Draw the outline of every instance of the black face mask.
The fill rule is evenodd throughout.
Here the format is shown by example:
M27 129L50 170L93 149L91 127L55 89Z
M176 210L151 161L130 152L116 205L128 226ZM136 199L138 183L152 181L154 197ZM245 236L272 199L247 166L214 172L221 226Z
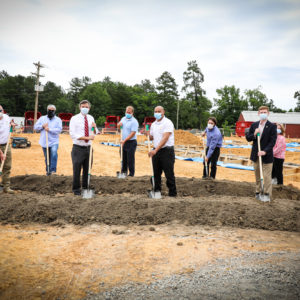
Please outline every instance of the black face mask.
M47 113L48 118L51 119L55 116L55 111L51 110L48 110Z

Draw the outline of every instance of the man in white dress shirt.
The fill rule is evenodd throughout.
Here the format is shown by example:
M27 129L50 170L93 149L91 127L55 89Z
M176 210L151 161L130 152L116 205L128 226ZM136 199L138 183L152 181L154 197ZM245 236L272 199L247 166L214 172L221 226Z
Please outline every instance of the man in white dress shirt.
M10 128L10 119L8 115L4 114L4 110L2 106L0 104L0 162L0 166L2 162L4 159L4 163L2 172L2 178L3 192L13 194L14 192L10 187L10 179L11 167L12 163L11 148L9 144L6 156L4 156L5 148L6 148L6 144L10 142L8 139L9 138Z
M89 158L91 141L95 138L95 134L92 130L93 127L97 131L96 125L93 117L90 115L88 113L91 107L90 101L86 100L82 100L79 105L80 113L75 115L71 118L69 127L70 131L70 135L73 141L73 146L71 154L73 166L73 184L72 188L74 195L81 195L81 190L80 177L81 169L83 169L82 182L82 189L87 189Z
M152 123L150 130L150 140L153 140L154 148L148 153L149 157L152 157L153 169L154 169L155 191L161 191L161 179L162 171L164 171L167 181L167 186L169 189L169 196L176 197L177 195L176 185L174 171L175 156L174 147L174 126L171 120L165 117L165 112L163 106L156 106L154 112L154 116L156 119L156 121Z

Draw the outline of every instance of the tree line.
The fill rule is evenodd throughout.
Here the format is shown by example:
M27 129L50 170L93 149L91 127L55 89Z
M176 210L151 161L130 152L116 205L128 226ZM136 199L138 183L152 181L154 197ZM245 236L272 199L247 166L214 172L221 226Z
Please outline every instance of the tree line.
M213 115L217 118L220 127L225 126L234 126L242 110L257 110L260 105L267 105L273 112L286 112L275 106L272 99L268 99L260 88L245 90L243 94L234 85L222 87L216 90L217 97L211 100L206 96L206 92L203 87L204 76L196 61L191 61L187 63L187 68L183 75L183 86L180 92L175 80L168 71L163 72L153 83L148 79L144 79L139 83L131 86L121 82L113 81L107 76L101 81L92 82L89 77L85 76L81 78L76 77L71 80L69 88L65 91L62 87L53 82L49 81L45 84L43 92L39 93L39 104L38 109L42 114L46 114L47 104L54 104L57 109L57 113L64 112L78 113L78 103L84 99L88 99L92 105L91 113L94 117L98 126L102 126L107 115L123 115L126 106L131 105L135 107L135 115L141 125L145 116L152 116L155 105L162 105L165 109L167 117L171 119L176 127L183 129L192 128L205 128L208 116ZM24 112L28 110L34 110L35 94L34 89L36 78L32 76L11 76L5 71L0 71L0 103L11 116L24 116ZM300 111L300 91L296 91L294 96L297 101L295 111Z

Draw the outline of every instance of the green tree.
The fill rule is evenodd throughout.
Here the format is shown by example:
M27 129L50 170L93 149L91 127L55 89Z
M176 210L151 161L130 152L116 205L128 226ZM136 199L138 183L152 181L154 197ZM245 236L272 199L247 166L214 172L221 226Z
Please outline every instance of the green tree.
M260 106L268 106L270 109L271 111L271 107L274 106L273 103L273 101L270 102L266 95L262 92L261 91L261 86L257 87L259 88L246 90L244 91L245 97L245 98L248 104L248 110L256 111L258 110Z
M206 92L201 85L204 81L204 76L195 59L194 61L188 62L187 70L183 73L183 77L184 85L182 89L185 92L186 96L185 98L193 103L194 109L197 115L198 119L198 124L196 127L206 124L206 120L208 113L212 106L211 101L205 96Z
M167 117L172 120L175 125L176 123L176 114L177 108L178 94L177 85L174 78L172 76L169 72L165 71L166 72L163 72L161 76L156 79L157 85L156 84L157 96L157 101L158 105L160 105L164 107L166 114Z
M80 95L80 100L86 99L90 102L92 106L91 109L91 113L94 117L97 120L99 116L105 116L109 114L111 110L111 107L112 101L110 96L105 88L103 88L101 82L96 82L87 86L84 90Z
M294 98L297 99L296 109L295 107L294 111L296 112L300 112L300 90L298 91L296 91L294 95Z
M87 77L88 76L83 76L81 79L77 77L71 79L70 84L70 88L69 88L67 96L69 100L71 100L73 103L73 108L72 113L75 113L78 106L79 102L80 95L89 84L91 84L91 78Z
M213 112L217 118L220 128L224 122L227 121L226 125L227 124L231 126L235 125L235 124L238 119L240 114L242 110L247 110L248 105L246 100L240 95L240 90L234 86L225 86L222 88L216 90L219 97L214 99L214 103L216 108Z
M73 112L74 110L74 106L73 102L64 95L65 96L63 96L57 100L55 105L56 105L57 114L60 113Z
M49 81L45 84L44 89L44 91L39 93L39 98L38 109L42 114L43 115L47 113L47 107L49 104L53 104L56 106L59 99L63 98L65 94L61 86L57 86L54 82Z
M25 77L21 75L14 76L10 76L6 71L2 71L0 75L0 103L8 113L12 116L23 116L30 102L34 101L35 94L34 89L35 79L32 77Z

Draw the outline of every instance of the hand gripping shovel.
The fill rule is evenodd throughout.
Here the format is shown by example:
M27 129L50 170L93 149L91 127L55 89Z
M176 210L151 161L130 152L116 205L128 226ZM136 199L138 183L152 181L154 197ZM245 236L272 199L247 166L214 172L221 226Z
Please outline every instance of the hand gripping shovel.
M89 156L89 161L88 176L87 189L84 189L82 192L82 197L86 199L89 199L93 197L95 193L94 194L94 190L91 190L90 187L91 168L92 164L92 143L91 141ZM94 129L95 128L92 128L92 132Z
M265 195L264 192L264 182L263 173L262 162L262 158L263 157L259 156L259 164L260 176L261 188L261 192L259 196L260 201L265 202L269 202L270 200L270 199L269 195ZM260 133L258 133L257 136L258 145L258 149L259 153L261 151L260 138Z
M48 139L48 131L44 131L46 132L46 152L47 168L47 176L51 175L50 169L49 154Z
M122 143L122 127L121 125L120 134L120 158L121 156L120 161L120 171L117 171L116 176L117 174L117 178L121 178L122 179L126 178L126 174L122 172L123 160L123 147L121 141Z
M13 130L13 128L11 125L10 130L10 131L6 145L4 153L5 158L7 154L7 153L10 140L11 134ZM0 170L0 176L2 176L2 173L4 165L5 159L3 159L1 163Z
M152 186L152 190L148 191L148 194L149 198L160 199L161 199L161 192L159 191L155 191L155 186L154 173L153 166L152 157L149 157L150 161L150 164L152 173L151 180ZM152 151L151 150L150 145L150 139L148 134L147 138L148 146L148 152ZM149 125L146 125L146 129L148 132L149 128Z

